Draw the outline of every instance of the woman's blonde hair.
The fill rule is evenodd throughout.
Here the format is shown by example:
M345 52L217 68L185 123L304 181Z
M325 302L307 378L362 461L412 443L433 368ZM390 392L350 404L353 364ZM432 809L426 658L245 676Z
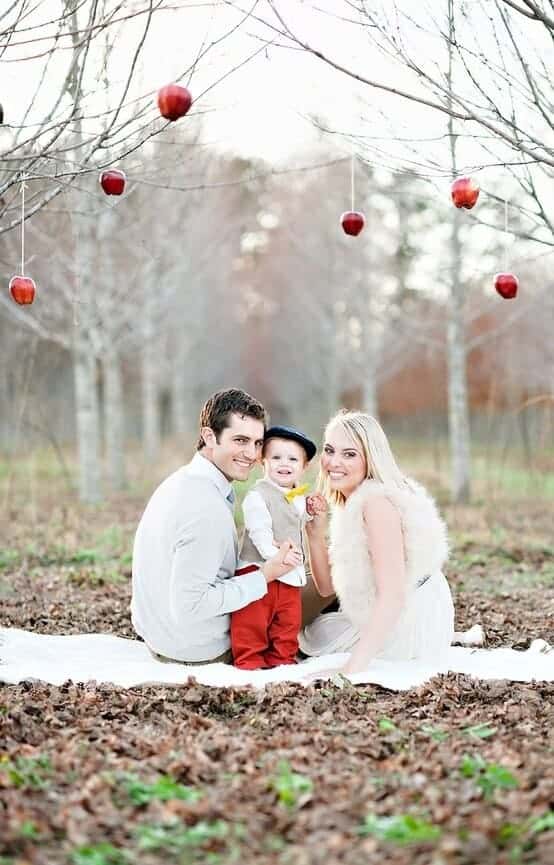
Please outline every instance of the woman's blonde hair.
M340 410L328 423L325 430L325 438L332 427L340 426L344 431L362 451L366 465L366 479L373 479L388 485L392 484L402 488L411 486L397 464L392 452L387 438L378 421L370 415L360 411ZM342 504L345 500L343 494L330 488L329 478L320 471L320 486L327 499L333 504Z

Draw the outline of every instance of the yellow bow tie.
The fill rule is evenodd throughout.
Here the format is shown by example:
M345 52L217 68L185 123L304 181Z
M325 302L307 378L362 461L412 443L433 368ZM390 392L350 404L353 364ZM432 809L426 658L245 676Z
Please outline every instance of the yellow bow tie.
M303 495L307 492L309 488L309 484L304 484L304 485L294 488L285 493L284 496L289 503L293 501L294 498L298 496Z

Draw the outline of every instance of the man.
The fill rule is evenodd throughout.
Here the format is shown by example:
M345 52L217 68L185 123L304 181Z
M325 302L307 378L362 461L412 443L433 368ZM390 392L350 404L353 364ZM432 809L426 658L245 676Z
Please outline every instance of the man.
M246 479L261 453L267 417L263 406L241 389L228 389L216 393L205 403L200 416L200 435L196 454L189 464L180 468L162 482L153 494L139 523L134 542L131 610L133 627L157 657L190 663L231 662L229 627L231 613L266 595L268 583L282 576L300 563L300 555L289 541L281 545L278 554L259 566L246 567L237 576L237 535L233 517L234 496L231 481Z

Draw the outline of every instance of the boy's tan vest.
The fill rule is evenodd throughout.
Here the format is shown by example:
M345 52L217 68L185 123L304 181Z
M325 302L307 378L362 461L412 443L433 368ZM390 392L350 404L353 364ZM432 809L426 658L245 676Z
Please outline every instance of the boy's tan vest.
M274 540L278 544L289 538L303 553L305 565L308 565L308 547L304 530L306 515L300 515L294 504L285 499L286 489L282 491L271 483L263 479L259 479L254 486L254 489L263 499L271 516ZM244 561L259 563L263 562L261 555L251 540L246 530L243 536L240 554L240 559ZM286 574L281 581L288 582ZM306 567L307 572L310 568Z

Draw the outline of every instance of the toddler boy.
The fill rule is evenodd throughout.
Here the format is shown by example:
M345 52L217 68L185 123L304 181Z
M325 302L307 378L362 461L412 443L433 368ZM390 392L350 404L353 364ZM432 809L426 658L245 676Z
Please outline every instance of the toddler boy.
M245 669L260 669L295 663L298 650L298 636L301 625L301 587L306 584L305 559L307 552L304 534L305 523L310 519L306 511L305 486L298 485L303 473L316 452L316 445L304 434L290 427L274 426L266 431L262 453L264 476L245 497L243 507L245 529L240 554L241 561L261 563L278 553L277 544L289 539L302 554L302 562L282 577L269 583L267 593L264 597L233 613L231 617L231 645L235 666Z

